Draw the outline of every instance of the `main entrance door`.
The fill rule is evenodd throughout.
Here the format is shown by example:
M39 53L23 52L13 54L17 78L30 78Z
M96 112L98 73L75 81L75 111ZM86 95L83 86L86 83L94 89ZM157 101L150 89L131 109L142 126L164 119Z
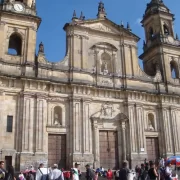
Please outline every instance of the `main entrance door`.
M51 166L54 164L58 164L59 168L66 168L66 135L49 135L48 138L48 165Z
M159 147L158 138L146 138L147 155L149 157L147 157L149 161L153 160L151 161L157 161L159 157Z
M118 147L118 143L117 132L111 131L100 131L99 134L99 142L100 160L100 166L102 166L107 169L109 168L114 169L118 169L119 167Z

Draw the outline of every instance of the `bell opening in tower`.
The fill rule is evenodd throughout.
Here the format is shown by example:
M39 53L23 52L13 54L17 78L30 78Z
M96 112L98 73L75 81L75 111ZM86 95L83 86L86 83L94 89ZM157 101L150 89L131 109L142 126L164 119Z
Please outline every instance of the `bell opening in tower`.
M22 47L22 40L20 36L18 34L14 33L10 36L8 50L8 54L11 55L19 56L21 55Z

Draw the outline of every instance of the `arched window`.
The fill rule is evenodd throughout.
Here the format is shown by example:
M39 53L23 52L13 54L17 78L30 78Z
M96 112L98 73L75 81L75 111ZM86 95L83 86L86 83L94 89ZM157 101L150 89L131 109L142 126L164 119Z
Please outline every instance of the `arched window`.
M154 36L154 32L152 27L150 27L149 30L149 39L153 38Z
M164 24L163 26L164 32L165 35L169 35L169 30L168 26Z
M58 106L57 105L54 109L54 125L62 125L62 108Z
M10 36L9 42L8 53L8 54L13 55L19 56L21 55L22 47L22 40L20 36L18 34L14 33Z
M179 73L178 69L177 64L175 61L171 61L170 63L171 73L171 77L174 79L179 78Z
M101 56L101 72L105 75L110 74L108 73L112 73L111 60L111 58L109 54L107 53L103 53Z
M155 130L155 128L154 115L151 113L149 113L148 116L148 130L152 130L150 131Z

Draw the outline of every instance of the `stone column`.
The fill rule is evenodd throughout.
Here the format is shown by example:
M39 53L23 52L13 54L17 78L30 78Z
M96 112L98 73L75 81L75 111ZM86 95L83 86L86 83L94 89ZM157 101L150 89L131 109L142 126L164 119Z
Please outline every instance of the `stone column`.
M47 146L47 138L49 137L45 138L46 136L45 130L47 119L47 103L45 98L47 97L42 96L38 96L37 98L36 121L36 127L35 131L36 137L36 154L37 152L41 153L48 149Z
M33 153L34 135L34 128L33 130L34 124L34 99L32 95L31 94L28 94L24 95L24 96L23 119L23 129L22 138L23 136L22 143L22 152L24 152Z
M94 121L93 124L93 135L94 149L94 168L99 167L99 145L98 147L99 141L99 133L97 121Z
M162 108L163 116L163 120L162 118L163 126L163 130L165 139L166 155L166 156L170 156L173 155L173 148L172 141L172 137L171 124L170 119L169 115L170 116L169 112L168 107L164 107Z
M73 118L72 116L73 120L73 137L74 151L73 149L74 153L74 154L78 154L82 153L82 125L81 108L81 99L73 99Z
M90 116L90 104L91 100L89 99L83 99L83 110L82 114L83 118L83 153L86 154L92 153L92 132Z
M126 161L126 124L124 120L122 123L122 147L123 157L123 161Z
M121 127L119 127L118 130L118 148L119 162L123 161L122 160L122 138L121 131ZM120 164L119 163L119 165L120 165Z

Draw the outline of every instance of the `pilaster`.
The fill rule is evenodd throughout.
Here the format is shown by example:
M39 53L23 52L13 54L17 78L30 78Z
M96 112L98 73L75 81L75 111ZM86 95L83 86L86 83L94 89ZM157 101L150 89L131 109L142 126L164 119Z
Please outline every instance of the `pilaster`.
M34 141L34 133L33 129L34 125L34 98L33 94L24 94L24 99L23 116L23 123L22 144L22 152L31 153L35 152L34 151L33 147Z

